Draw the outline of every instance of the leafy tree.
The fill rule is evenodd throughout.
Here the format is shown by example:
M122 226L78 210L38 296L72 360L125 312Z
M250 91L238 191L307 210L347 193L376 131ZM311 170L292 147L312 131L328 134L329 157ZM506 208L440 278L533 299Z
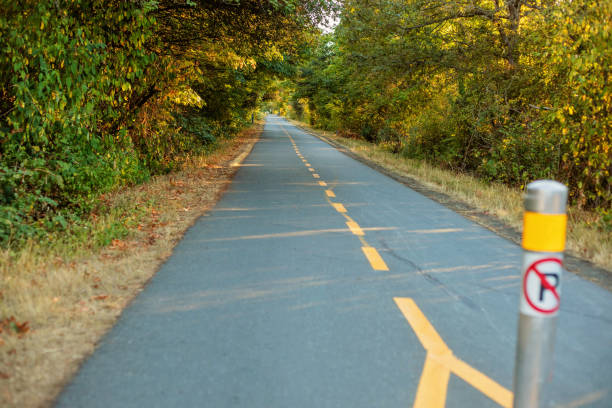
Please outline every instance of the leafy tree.
M107 0L12 1L0 0L0 34L3 40L0 58L0 220L0 244L67 225L65 219L86 216L99 194L127 184L138 183L154 173L169 171L179 165L186 156L207 148L216 138L235 133L258 108L263 96L276 78L291 74L310 36L332 4L322 0L234 0L230 1L154 0L125 1Z
M542 0L475 0L467 2L451 0L349 0L344 3L340 23L332 36L322 37L310 60L302 69L293 100L305 106L314 124L375 141L408 156L425 159L455 170L471 172L484 178L521 186L536 178L555 178L568 184L574 202L587 207L605 209L612 203L610 188L610 108L609 87L611 2L606 0L561 2Z

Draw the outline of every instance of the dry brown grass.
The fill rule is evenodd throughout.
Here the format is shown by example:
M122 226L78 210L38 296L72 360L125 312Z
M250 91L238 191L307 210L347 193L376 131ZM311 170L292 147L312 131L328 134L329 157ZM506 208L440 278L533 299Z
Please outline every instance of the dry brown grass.
M0 252L0 407L37 407L50 405L61 388L75 373L81 361L94 350L96 342L114 323L122 310L152 276L190 225L216 202L238 167L232 166L232 160L252 147L261 130L260 125L232 139L224 141L210 156L195 158L183 171L155 178L145 184L116 193L105 200L108 206L121 208L133 218L129 234L123 239L114 239L111 245L100 250L93 247L84 239L75 244L30 243L16 254L5 251ZM101 228L113 221L111 212L93 223L92 228Z
M523 192L498 183L487 183L472 176L453 172L420 161L408 159L384 149L383 147L361 140L341 137L331 132L316 130L317 132L343 146L352 152L370 160L393 172L412 177L433 190L441 192L457 200L465 202L485 213L491 214L517 230L522 230L523 202ZM598 214L570 208L569 213L567 249L570 254L585 259L602 268L612 271L612 234L597 227ZM303 123L294 122L303 127L310 128Z

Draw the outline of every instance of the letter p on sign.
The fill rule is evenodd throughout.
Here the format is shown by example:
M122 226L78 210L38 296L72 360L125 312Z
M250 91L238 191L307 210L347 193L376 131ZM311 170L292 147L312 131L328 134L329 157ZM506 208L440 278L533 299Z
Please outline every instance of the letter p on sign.
M525 314L534 316L545 315L549 316L554 314L558 311L560 304L560 286L562 270L562 260L558 257L537 256L540 254L527 253L524 260L523 279L520 306L520 312Z

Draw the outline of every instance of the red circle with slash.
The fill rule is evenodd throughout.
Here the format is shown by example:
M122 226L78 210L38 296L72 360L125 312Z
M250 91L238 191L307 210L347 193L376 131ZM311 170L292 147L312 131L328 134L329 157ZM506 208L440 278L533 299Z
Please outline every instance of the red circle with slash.
M560 297L556 288L559 282L557 276L557 281L554 287L548 280L546 274L541 272L538 268L541 264L551 262L556 263L562 266L562 261L557 258L545 258L534 262L528 267L523 280L523 289L526 302L535 310L544 314L552 314L558 310L560 305ZM530 294L527 289L527 283L531 273L535 273L540 282L541 287L540 291L542 294L544 289L550 291L557 301L554 307L547 309L539 306L530 298Z

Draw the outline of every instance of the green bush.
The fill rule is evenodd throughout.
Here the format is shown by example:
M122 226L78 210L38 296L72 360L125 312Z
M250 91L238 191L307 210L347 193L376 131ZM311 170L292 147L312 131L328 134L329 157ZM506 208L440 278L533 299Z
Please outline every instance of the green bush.
M322 36L312 57L304 67L293 98L308 106L313 123L324 128L334 124L340 133L355 135L384 145L409 157L423 159L446 167L520 187L535 179L552 178L569 185L571 203L583 208L604 210L612 206L612 87L610 79L612 63L612 3L608 0L578 0L566 2L543 2L536 7L515 7L512 2L501 2L498 8L484 2L476 13L467 12L461 2L431 1L431 7L423 7L423 2L414 0L390 0L376 5L364 0L346 0L340 22L333 34Z
M143 91L138 79L153 61L153 55L142 46L152 34L152 20L146 16L144 3L81 0L77 1L41 2L36 1L16 2L3 1L0 17L0 35L3 39L0 57L0 79L4 85L0 98L0 188L6 192L0 204L0 243L14 237L35 235L40 226L32 222L50 215L61 208L69 208L77 214L87 213L96 196L117 186L141 181L144 177L138 159L123 125L131 98Z

